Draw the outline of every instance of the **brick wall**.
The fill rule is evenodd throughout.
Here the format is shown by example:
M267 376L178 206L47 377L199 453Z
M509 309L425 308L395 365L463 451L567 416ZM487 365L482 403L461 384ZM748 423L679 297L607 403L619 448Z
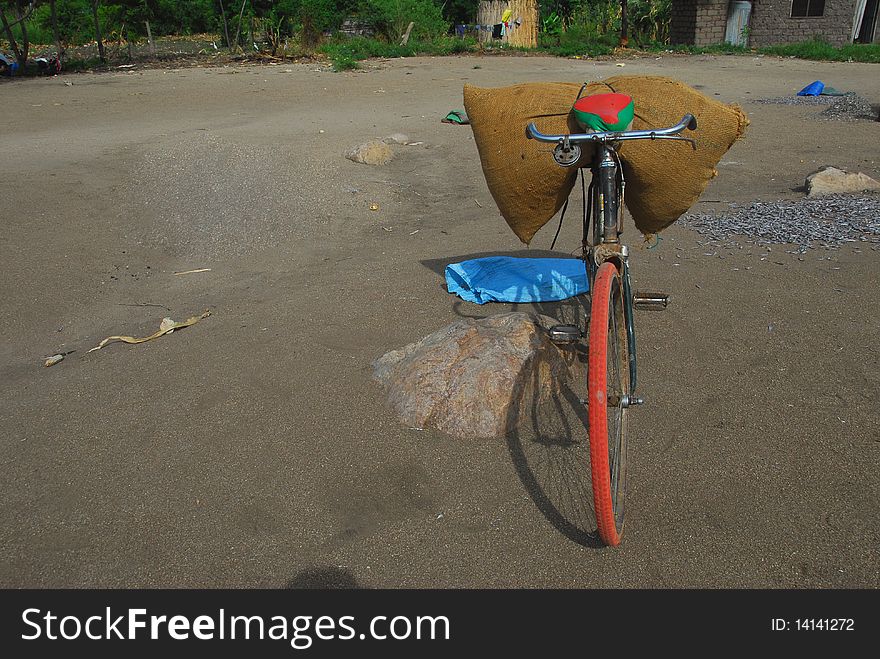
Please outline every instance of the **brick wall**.
M749 46L760 47L804 41L818 35L836 46L850 43L856 0L825 0L825 8L823 17L803 18L790 18L791 0L752 0L752 8L749 23ZM674 0L671 13L670 40L672 44L688 44L703 46L724 42L729 4L728 0Z
M670 41L674 44L690 44L700 46L716 44L724 41L727 17L728 0L680 0L673 2L671 14Z
M825 0L824 15L820 17L802 18L790 18L791 4L790 0L754 0L750 20L750 46L760 47L804 41L818 35L833 45L838 46L850 43L855 10L855 0Z

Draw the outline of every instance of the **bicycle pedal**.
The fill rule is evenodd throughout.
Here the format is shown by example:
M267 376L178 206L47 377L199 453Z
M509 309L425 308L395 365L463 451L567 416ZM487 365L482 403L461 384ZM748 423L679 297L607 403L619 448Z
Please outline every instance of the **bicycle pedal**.
M554 325L549 330L549 337L552 342L557 345L566 345L575 343L579 341L583 338L583 333L574 325Z
M660 311L664 310L668 307L669 295L662 293L654 293L636 292L633 296L633 306L637 309L643 310Z

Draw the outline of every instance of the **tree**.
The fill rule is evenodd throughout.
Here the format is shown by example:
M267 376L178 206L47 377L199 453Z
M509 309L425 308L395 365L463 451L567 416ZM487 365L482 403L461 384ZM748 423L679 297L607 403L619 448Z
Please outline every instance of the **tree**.
M233 48L229 37L228 22L226 16L226 11L223 4L223 0L219 0L220 6L220 10L224 32L226 44L227 48Z
M98 14L98 10L101 0L92 0L91 7L94 20L95 33L96 37L100 61L102 64L106 63L106 59L105 55L103 42L100 22Z
M23 70L27 62L30 46L26 22L38 5L38 0L33 0L26 3L21 0L6 0L0 4L0 21L19 66ZM12 28L18 25L21 33L21 44L16 41ZM14 20L8 21L6 14L6 8L12 8Z
M620 47L626 47L628 44L628 25L627 4L627 0L620 0L621 8L621 30L619 43Z
M237 50L240 46L240 41L241 27L243 15L247 0L242 0L241 8L239 14L236 32L235 39L235 44L232 48Z
M62 47L57 17L56 4L56 0L50 0L50 12L53 36L55 41L58 60L60 63L63 59L64 51Z
M474 23L476 19L477 9L478 3L471 0L447 0L442 7L443 17L448 21L454 24L467 24Z

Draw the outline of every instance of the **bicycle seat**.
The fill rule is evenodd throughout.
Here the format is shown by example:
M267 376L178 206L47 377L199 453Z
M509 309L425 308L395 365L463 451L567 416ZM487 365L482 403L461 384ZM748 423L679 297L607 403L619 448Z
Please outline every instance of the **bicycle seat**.
M634 106L633 99L627 95L616 93L601 93L580 98L574 103L573 110L576 119L585 131L605 132L610 131L618 132L630 129L633 121L634 113Z

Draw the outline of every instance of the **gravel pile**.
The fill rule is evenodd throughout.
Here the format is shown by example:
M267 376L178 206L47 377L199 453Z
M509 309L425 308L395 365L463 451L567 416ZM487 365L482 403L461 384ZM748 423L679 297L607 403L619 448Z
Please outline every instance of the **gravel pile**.
M700 213L684 215L680 223L709 238L709 244L745 242L760 245L782 244L799 246L794 252L802 253L813 247L838 247L847 243L868 243L875 251L880 245L880 195L876 194L859 195L832 195L795 201L755 202L747 206L731 205L732 212L720 214ZM740 240L731 240L733 236L741 237Z
M827 105L831 104L842 97L828 96L788 96L783 97L760 99L754 99L753 102L763 104L771 104L800 106Z
M855 94L848 94L842 97L838 97L838 100L819 114L824 119L850 121L861 119L876 119L877 113L866 99Z
M755 99L754 102L764 104L773 104L797 106L828 106L817 117L821 119L842 121L873 120L877 119L877 113L873 108L868 100L852 92L848 92L842 96L796 96L762 99Z

